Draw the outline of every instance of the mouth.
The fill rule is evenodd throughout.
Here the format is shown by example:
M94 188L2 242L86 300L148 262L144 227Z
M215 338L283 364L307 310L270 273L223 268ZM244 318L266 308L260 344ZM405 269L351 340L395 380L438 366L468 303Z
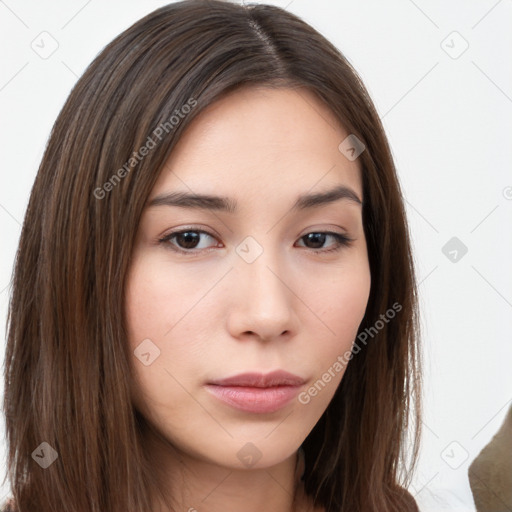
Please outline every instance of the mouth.
M300 388L306 382L303 378L285 371L279 370L267 374L255 373L246 373L208 382L205 386L206 390L218 399L228 405L241 411L255 413L271 413L282 409L294 399Z

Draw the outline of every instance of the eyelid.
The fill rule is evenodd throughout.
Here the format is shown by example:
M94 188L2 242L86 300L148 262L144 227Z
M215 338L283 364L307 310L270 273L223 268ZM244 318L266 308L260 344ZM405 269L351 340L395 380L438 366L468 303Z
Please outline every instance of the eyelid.
M188 231L200 232L216 238L219 238L220 235L216 234L213 230L206 229L203 227L198 225L194 225L186 225L166 231L157 238L160 240L171 235L180 233Z

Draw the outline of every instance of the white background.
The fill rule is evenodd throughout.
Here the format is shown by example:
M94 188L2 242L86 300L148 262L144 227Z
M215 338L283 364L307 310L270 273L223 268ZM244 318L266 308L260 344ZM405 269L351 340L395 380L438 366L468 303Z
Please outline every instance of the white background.
M282 0L270 2L296 13L327 37L345 54L361 75L375 103L389 138L406 199L420 286L425 366L425 405L423 449L412 491L423 511L475 511L467 477L467 467L500 427L512 398L512 138L512 0L453 1L399 0L386 1ZM0 305L2 322L6 319L11 271L27 201L50 130L73 84L106 43L141 17L168 2L163 1L33 0L7 0L0 2L0 40L2 51L0 71L1 161L0 184ZM59 45L55 52L45 60L32 49L46 30ZM453 263L441 250L453 236L457 237L469 251ZM5 453L3 418L0 422L0 479L3 475ZM0 499L9 493L7 486L0 488Z

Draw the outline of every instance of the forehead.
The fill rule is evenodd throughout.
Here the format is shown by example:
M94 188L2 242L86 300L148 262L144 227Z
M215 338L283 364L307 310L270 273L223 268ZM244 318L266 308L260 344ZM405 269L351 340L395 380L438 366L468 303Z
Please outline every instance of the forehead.
M175 147L155 185L152 195L171 190L198 191L205 193L220 193L232 196L285 194L294 197L308 190L324 189L340 183L350 187L362 198L362 187L359 161L349 161L339 150L338 146L349 134L326 105L307 89L250 87L244 86L226 95L202 111L189 125Z

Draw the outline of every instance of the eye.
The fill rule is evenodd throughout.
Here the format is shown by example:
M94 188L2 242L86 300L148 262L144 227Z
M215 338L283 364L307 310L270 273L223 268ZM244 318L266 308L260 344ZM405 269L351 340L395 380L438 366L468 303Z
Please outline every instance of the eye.
M349 247L354 240L343 234L334 232L327 231L329 232L312 232L305 235L298 240L305 240L309 243L313 243L312 244L317 247L310 248L313 252L318 253L328 253L341 250L344 247ZM335 242L333 247L327 250L323 249L318 249L318 246L322 246L325 242L328 237L334 238Z
M216 239L215 236L203 230L195 229L187 229L173 232L172 232L159 239L159 242L165 244L172 250L176 252L188 255L196 254L208 248L214 248L214 246L200 247L201 234L208 238ZM298 240L305 240L307 244L311 244L315 247L305 247L315 253L328 253L341 250L344 247L350 246L354 240L343 234L329 231L327 232L312 232L303 236ZM321 249L329 237L335 240L332 248L328 249Z
M159 240L159 242L168 244L172 250L183 253L195 253L200 251L191 251L191 249L205 249L197 246L202 234L215 239L214 235L202 230L192 229L187 229L185 230L177 231L170 233ZM176 241L177 245L171 242L172 240Z

